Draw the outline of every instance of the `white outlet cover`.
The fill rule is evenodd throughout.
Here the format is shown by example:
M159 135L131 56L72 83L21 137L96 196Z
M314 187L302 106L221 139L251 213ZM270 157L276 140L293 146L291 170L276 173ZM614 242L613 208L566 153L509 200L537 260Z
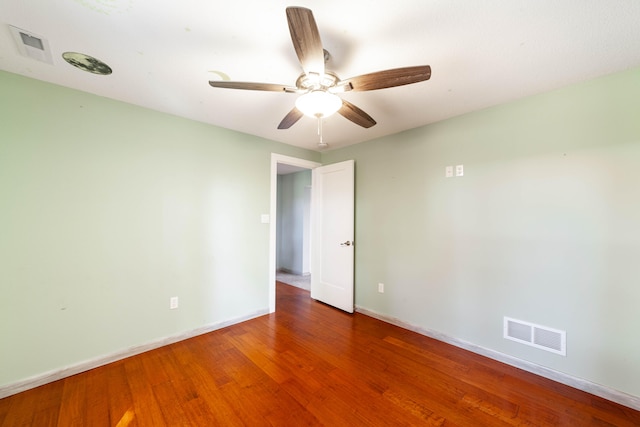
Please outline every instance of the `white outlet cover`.
M456 168L456 176L459 177L463 176L464 174L464 169L463 165L457 165Z
M178 297L171 297L170 300L170 309L174 309L178 308Z
M454 173L453 170L453 166L447 166L445 169L445 177L450 178L448 177L453 177Z
M260 221L261 219L261 223L266 224L270 222L270 218L269 214L261 214Z

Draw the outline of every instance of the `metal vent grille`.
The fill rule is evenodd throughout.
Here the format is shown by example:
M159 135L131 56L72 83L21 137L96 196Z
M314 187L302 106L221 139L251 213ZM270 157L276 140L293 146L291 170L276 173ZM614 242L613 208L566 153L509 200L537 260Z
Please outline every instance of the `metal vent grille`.
M24 45L30 46L37 49L44 50L44 47L41 39L30 35L23 32L20 32L20 36L22 41Z
M566 333L567 332L515 319L504 317L503 333L504 338L545 350L565 356L566 356Z
M530 342L532 334L532 328L528 325L516 322L510 321L507 326L508 328L508 336L514 338L525 341Z
M53 64L51 53L47 40L40 36L31 32L13 26L9 26L17 48L20 54L26 57L50 64Z
M534 328L534 343L545 348L553 349L559 352L563 350L562 339L562 334L558 332L539 328Z

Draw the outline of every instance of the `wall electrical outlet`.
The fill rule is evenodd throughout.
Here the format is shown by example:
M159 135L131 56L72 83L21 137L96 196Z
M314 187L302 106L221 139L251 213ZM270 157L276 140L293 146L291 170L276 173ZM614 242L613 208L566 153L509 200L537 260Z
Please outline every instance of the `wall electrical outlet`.
M460 177L464 175L464 169L463 165L456 165L456 168L455 173L457 177Z
M170 309L177 309L178 307L178 298L177 296L175 297L171 297L170 300Z
M445 177L448 178L453 177L454 175L454 171L453 166L446 166L445 171Z
M384 284L382 283L378 283L378 292L380 293L384 293Z

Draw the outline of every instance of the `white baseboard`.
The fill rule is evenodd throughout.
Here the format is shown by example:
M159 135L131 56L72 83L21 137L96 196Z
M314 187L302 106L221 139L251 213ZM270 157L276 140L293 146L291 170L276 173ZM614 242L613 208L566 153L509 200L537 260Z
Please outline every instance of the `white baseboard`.
M163 338L116 352L59 369L51 371L11 384L0 386L0 399L15 394L89 370L120 360L177 342L197 336L268 314L268 310L260 310L248 315L219 322L172 336Z
M455 346L506 364L535 374L586 392L640 411L640 397L635 396L573 376L511 356L489 349L434 331L411 324L403 321L356 305L357 312L420 334Z
M640 398L632 395L557 371L458 339L405 322L399 319L388 316L357 306L356 311L363 314L403 328L481 355L575 388L640 411ZM260 310L249 315L223 321L173 336L160 339L66 367L39 375L14 383L0 387L0 399L15 394L55 381L151 350L255 318L267 314L269 310Z

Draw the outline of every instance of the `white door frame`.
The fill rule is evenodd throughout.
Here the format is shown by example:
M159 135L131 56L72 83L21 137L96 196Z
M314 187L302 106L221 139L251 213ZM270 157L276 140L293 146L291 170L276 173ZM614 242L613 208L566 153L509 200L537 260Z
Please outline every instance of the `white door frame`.
M270 201L269 226L269 285L268 289L269 307L269 312L272 313L276 311L276 288L275 284L276 280L276 236L277 214L277 174L278 164L284 164L301 167L307 169L313 169L321 165L320 163L278 154L271 153Z

